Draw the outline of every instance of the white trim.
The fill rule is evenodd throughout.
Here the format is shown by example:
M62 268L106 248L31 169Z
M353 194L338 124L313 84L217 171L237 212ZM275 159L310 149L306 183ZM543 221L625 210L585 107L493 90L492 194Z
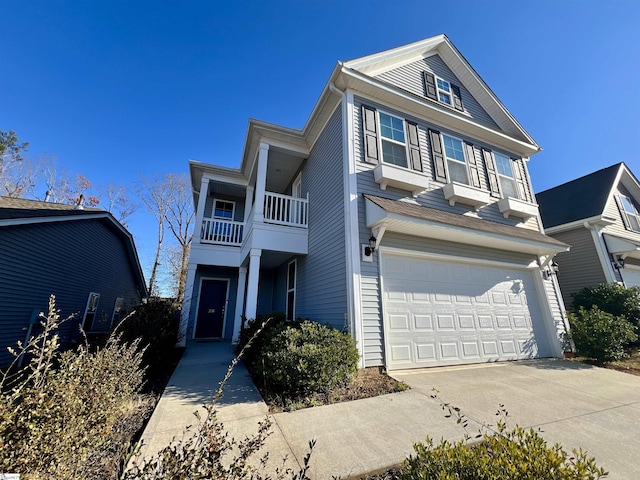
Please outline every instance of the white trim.
M376 250L382 253L393 255L407 256L424 259L429 259L448 262L457 263L475 264L480 265L526 270L535 270L540 268L536 261L533 261L528 264L514 262L493 260L489 259L483 259L447 254L442 254L431 252L426 252L413 250L409 250L402 248L385 246L381 246Z
M357 168L355 155L354 112L355 107L353 91L347 90L343 99L343 168L345 236L347 296L347 304L351 333L355 338L360 355L359 366L364 368L364 340L362 302L359 230L358 196L357 183Z
M300 171L292 183L291 196L295 198L303 198L302 193L302 171Z
M542 271L533 272L534 285L536 290L538 302L543 316L543 327L547 337L548 345L552 348L552 353L555 357L562 358L563 354L561 340L555 324L555 320L548 296L547 295L544 283L545 281L542 276Z
M217 338L224 339L226 326L226 321L228 310L228 299L230 287L230 279L226 278L214 277L201 277L199 282L198 297L198 301L196 306L192 339L196 340L219 339ZM222 331L220 337L196 337L196 333L198 320L198 316L200 301L202 297L202 285L205 280L221 281L227 284L225 296L224 308L224 312L222 322Z
M465 141L460 138L450 134L441 132L443 154L448 177L450 182L454 182L463 183L456 180L451 179L451 173L449 167L449 161L464 164L467 178L464 184L467 185L471 185L471 175L469 169L469 163L465 150ZM446 151L445 136L458 141L461 143L461 150L463 154L464 161L459 160L448 156Z
M453 102L453 94L451 86L451 82L445 79L434 74L436 90L437 100L440 103L446 105L450 107L454 107ZM438 80L440 80L448 85L449 91L440 88L438 84ZM449 97L450 103L445 102L440 99L440 92Z
M242 325L242 317L244 313L243 311L246 289L247 267L240 266L238 269L238 276L236 296L236 303L234 324L233 327L232 342L237 343Z
M558 225L544 229L546 234L550 235L572 229L581 227L585 227L585 224L594 225L599 225L603 227L609 225L615 224L616 220L612 218L601 215L596 216L574 221L569 223L563 224Z
M376 118L378 125L377 125L379 134L378 137L378 146L380 154L380 159L381 163L391 164L403 168L409 169L409 155L408 148L406 120L403 118L380 109L376 109ZM386 115L394 119L400 120L402 123L404 142L400 142L394 139L382 135L381 122L380 115L382 114ZM404 148L404 153L405 165L398 165L394 163L385 161L384 156L383 141L386 141L390 143Z
M118 303L118 299L119 300L121 301L121 305L120 309L121 311L124 306L124 296L119 296L121 297L116 297L116 299L114 302L114 306L111 318L110 327L111 329L113 326L114 319L116 312L116 307Z
M592 225L586 222L585 221L584 227L588 229L591 233L599 260L607 283L613 283L617 281L612 263L609 259L609 253L602 234L602 227L598 225Z
M293 311L290 319L295 320L297 289L297 278L298 274L297 269L297 258L295 258L287 263L286 291L285 308L285 314L287 319L289 319L289 293L293 292ZM294 266L294 277L293 282L294 284L292 288L289 284L290 272L289 273L292 263Z
M182 306L177 345L179 347L184 347L186 344L189 322L191 314L192 300L197 269L197 263L191 263L194 257L191 253L190 258L190 262L188 265L185 286L185 292ZM194 332L195 330L195 320L197 316L197 309L194 315Z

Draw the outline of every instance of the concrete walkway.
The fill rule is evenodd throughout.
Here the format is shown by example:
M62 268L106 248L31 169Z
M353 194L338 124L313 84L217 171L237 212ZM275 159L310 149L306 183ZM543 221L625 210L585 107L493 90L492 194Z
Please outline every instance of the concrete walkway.
M428 435L436 440L462 438L464 432L454 420L445 418L439 402L430 397L433 386L437 388L443 401L459 406L469 419L468 433L475 434L482 423L495 422L498 405L504 403L512 422L525 427L540 427L548 443L561 442L566 449L581 447L596 457L598 464L610 471L612 479L640 479L640 464L635 457L640 448L640 377L561 360L539 360L474 366L425 369L393 373L394 377L407 383L413 388L409 391L367 399L273 415L273 432L266 445L273 467L281 465L281 458L287 454L289 466L297 468L308 451L309 439L317 441L311 460L310 478L329 479L335 476L349 477L376 470L398 463L412 452L412 445ZM231 346L221 343L189 345L151 419L143 436L148 454L167 444L172 437L180 437L184 427L195 419L192 412L212 396L232 357ZM241 438L255 431L268 412L244 367L238 365L219 405L220 418L231 435Z

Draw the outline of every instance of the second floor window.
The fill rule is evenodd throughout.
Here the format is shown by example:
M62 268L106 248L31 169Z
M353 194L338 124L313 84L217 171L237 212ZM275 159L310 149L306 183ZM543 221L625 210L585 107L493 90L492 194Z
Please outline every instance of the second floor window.
M494 152L494 156L499 178L501 190L504 197L509 197L518 198L516 183L514 179L513 166L510 158L500 153Z
M214 209L214 213L213 218L220 219L233 220L234 208L235 205L234 202L231 202L219 200L215 200Z
M464 150L462 141L454 137L442 134L442 136L449 177L451 181L465 184L469 183L468 171L465 159Z
M630 199L626 196L620 194L620 199L631 230L636 232L640 232L640 216L635 206Z
M406 138L405 140L404 120L382 112L379 113L381 139L382 145L382 158L385 163L389 163L407 168Z
M449 82L437 77L436 76L436 81L438 93L438 97L439 101L448 105L452 105L451 96L451 86Z

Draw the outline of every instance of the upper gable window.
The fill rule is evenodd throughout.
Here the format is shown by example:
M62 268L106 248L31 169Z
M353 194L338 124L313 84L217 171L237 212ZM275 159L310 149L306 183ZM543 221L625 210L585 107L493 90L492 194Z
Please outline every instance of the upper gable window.
M516 183L514 179L514 176L511 159L505 155L495 152L494 151L494 156L499 178L501 190L504 197L509 197L518 198Z
M460 183L468 184L469 182L468 174L463 145L462 141L454 137L443 134L442 137L449 176L450 180Z
M452 105L451 96L451 87L450 83L440 78L436 77L437 81L438 97L439 101L448 105Z
M640 232L640 216L635 206L628 197L620 194L620 199L631 230L636 232Z
M380 130L382 146L382 159L385 163L389 163L407 168L406 140L405 137L404 120L379 111Z

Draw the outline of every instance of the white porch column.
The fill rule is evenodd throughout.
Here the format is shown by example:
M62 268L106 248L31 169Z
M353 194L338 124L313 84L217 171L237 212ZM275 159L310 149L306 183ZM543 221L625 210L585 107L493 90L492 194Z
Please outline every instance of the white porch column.
M186 346L186 339L193 294L196 272L197 268L197 264L189 264L187 272L184 296L182 306L179 333L177 346L182 347Z
M265 143L261 143L258 155L258 159L256 183L256 190L254 210L254 218L256 222L261 223L264 219L264 203L266 183L267 165L269 145Z
M243 308L245 296L246 281L247 271L247 267L239 267L238 278L237 292L236 299L235 318L234 323L232 340L235 344L238 340L242 321L243 312Z
M202 224L206 202L208 196L209 190L209 178L204 176L202 177L201 185L196 213L196 219L194 228L193 243L196 244L201 244L201 238Z
M261 249L250 249L250 257L248 273L248 281L246 295L246 302L245 317L248 319L255 319L257 312L258 290L259 277Z
M249 215L253 206L252 201L253 203L253 199L254 187L250 186L247 186L246 189L245 203L244 220L245 224L247 223L249 219Z

